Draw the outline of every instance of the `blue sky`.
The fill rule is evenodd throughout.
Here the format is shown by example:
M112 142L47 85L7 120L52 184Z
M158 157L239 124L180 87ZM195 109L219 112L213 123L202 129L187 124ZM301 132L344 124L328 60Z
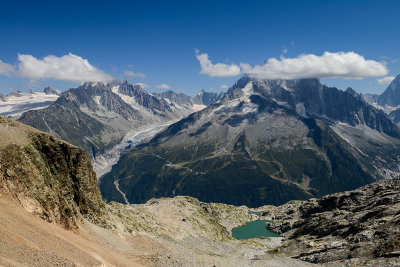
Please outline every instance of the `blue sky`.
M118 79L127 79L133 83L146 83L154 90L157 85L165 84L178 91L194 94L202 89L225 90L219 87L223 85L231 86L240 76L216 77L200 73L201 67L195 53L207 53L213 64L237 65L245 63L255 66L270 58L295 58L302 54L322 55L326 52L354 52L367 60L373 60L386 66L387 74L357 80L351 79L323 78L324 83L344 89L350 86L359 92L381 93L387 86L376 81L380 78L400 74L399 32L400 26L400 1L209 1L17 1L2 0L0 11L0 61L15 67L19 64L18 54L30 55L39 60L50 55L61 57L71 53L84 59L102 73ZM13 90L26 90L32 87L37 91L49 84L63 90L80 84L63 78L53 78L33 77L8 73L0 76L0 92L7 93ZM137 76L128 76L131 71Z

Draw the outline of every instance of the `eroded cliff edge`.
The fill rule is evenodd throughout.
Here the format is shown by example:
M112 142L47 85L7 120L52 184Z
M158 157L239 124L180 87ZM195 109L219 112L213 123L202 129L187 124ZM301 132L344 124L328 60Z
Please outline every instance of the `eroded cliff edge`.
M54 137L0 115L0 190L1 194L10 196L21 203L24 208L45 220L53 223L60 224L67 228L76 228L78 223L83 217L100 225L105 211L105 205L102 199L97 184L96 176L91 166L90 159L84 150L69 144Z

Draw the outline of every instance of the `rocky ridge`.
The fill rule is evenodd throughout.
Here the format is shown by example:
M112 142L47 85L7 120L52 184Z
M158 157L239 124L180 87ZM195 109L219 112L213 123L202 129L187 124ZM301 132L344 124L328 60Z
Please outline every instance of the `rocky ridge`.
M91 166L90 159L83 149L68 144L58 139L5 117L0 116L0 185L1 195L6 195L20 202L22 206L30 212L49 222L60 224L67 228L75 228L83 217L97 223L101 222L105 207L98 189L96 177Z
M381 106L385 106L386 105L394 107L400 105L400 75L397 75L394 80L390 83L386 90L379 96L377 100L377 104Z
M264 212L262 218L274 221L268 226L272 230L282 234L285 238L283 244L274 252L288 254L296 258L313 263L320 263L337 262L354 259L358 264L370 262L372 265L380 263L386 266L397 266L400 262L399 258L400 254L400 177L390 179L384 179L352 191L328 195L319 199L312 199L305 201L293 201L278 207L263 207Z

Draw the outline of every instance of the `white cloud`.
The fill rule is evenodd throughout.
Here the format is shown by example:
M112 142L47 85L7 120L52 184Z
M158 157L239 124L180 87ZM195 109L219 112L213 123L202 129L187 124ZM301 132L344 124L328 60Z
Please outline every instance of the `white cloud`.
M285 47L282 51L283 54L286 54L288 51Z
M206 74L212 77L229 77L236 76L240 74L240 67L234 64L229 65L227 64L220 63L214 64L213 65L210 59L209 61L208 54L204 53L202 54L198 54L198 50L197 49L196 57L200 63L201 67L201 69L200 73L202 74Z
M98 81L104 81L111 80L112 76L93 66L88 61L88 60L76 55L69 53L70 54L59 57L52 55L47 56L42 59L38 59L31 55L27 55L19 54L17 59L21 62L18 65L17 75L34 79L52 79L71 82Z
M382 85L387 85L391 83L391 81L396 77L392 76L387 76L380 79L377 79L377 82Z
M133 77L137 77L144 78L147 76L144 74L139 72L135 72L127 70L124 71L124 76Z
M224 89L228 89L230 87L226 85L222 85L218 88Z
M156 88L161 89L171 89L171 86L170 86L166 84L159 84L161 85L157 85Z
M4 75L8 76L12 73L14 72L14 67L11 65L0 60L0 75Z
M288 79L311 78L315 77L326 78L356 79L360 79L368 77L373 77L386 75L388 71L385 65L373 60L367 60L354 52L341 52L335 53L325 52L322 56L318 56L311 54L304 54L294 58L281 58L280 60L273 58L268 59L263 65L253 67L248 64L240 64L243 72L253 77L265 79Z
M272 58L268 59L263 65L253 66L242 62L240 66L232 64L228 65L220 63L216 64L212 64L207 54L197 54L196 56L200 63L201 67L201 73L206 74L213 77L218 76L223 77L236 76L240 74L247 74L252 77L264 79L289 79L312 78L316 77L321 78L359 79L370 77L382 76L387 74L388 70L384 64L373 60L367 60L362 56L354 52L340 52L334 53L326 52L320 56L312 54L304 54L294 58L289 58L281 57L280 59Z
M150 88L150 85L149 85L145 83L137 83L134 85L138 85L143 88Z

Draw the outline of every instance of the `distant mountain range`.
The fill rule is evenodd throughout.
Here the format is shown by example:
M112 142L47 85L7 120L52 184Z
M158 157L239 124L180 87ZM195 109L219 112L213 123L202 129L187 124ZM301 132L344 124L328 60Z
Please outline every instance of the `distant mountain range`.
M187 105L203 105L207 106L218 101L224 97L225 93L223 92L219 93L211 92L206 91L203 89L194 97L189 96L182 93L177 93L173 91L170 90L165 92L155 94L164 99L167 99L175 103Z
M370 105L358 94L350 88L344 91L322 85L318 79L284 80L259 80L245 76L236 82L221 100L171 125L148 142L131 149L124 154L110 172L101 179L100 186L104 198L108 201L142 203L153 197L188 195L207 202L219 202L254 207L266 204L281 204L293 199L303 199L322 196L329 193L353 189L371 182L378 178L394 176L400 173L398 157L400 157L400 131L384 112Z
M73 88L58 95L54 95L55 91L47 87L42 95L47 97L51 95L55 101L50 103L41 102L48 105L38 110L30 110L22 114L18 119L19 121L51 134L70 143L83 148L89 153L94 163L97 172L99 176L110 169L112 164L116 162L121 152L132 144L152 136L164 127L192 113L205 107L203 99L209 104L218 98L217 94L203 91L193 98L182 93L178 94L172 91L156 94L150 94L138 85L133 85L126 81L114 81L107 83L85 83L77 88Z
M381 95L377 95L367 94L363 96L364 100L378 108L382 109L388 114L390 119L397 125L400 126L400 75L398 75L389 85L385 91Z
M31 90L28 92L20 92L22 91L13 92L7 95L0 94L0 114L3 115L14 118L18 118L23 113L29 110L40 109L45 107L51 104L56 101L58 97L61 92L50 87L46 87L42 92L34 92Z
M85 149L90 155L100 181L100 187L105 200L135 203L142 203L153 197L189 195L207 202L220 202L254 207L266 204L281 204L293 199L303 199L322 196L329 193L353 189L384 177L393 177L400 173L399 161L400 153L400 134L395 117L387 115L376 102L373 106L368 103L380 98L375 95L362 95L349 88L345 91L322 85L318 79L283 80L262 80L243 76L224 94L202 91L194 97L171 91L150 94L138 85L133 85L125 81L114 81L106 83L86 83L57 95L51 88L46 88L42 96L51 96L58 99L44 108L24 112L18 120ZM390 85L391 91L398 87Z

